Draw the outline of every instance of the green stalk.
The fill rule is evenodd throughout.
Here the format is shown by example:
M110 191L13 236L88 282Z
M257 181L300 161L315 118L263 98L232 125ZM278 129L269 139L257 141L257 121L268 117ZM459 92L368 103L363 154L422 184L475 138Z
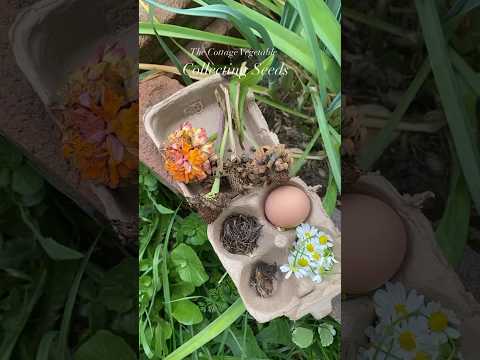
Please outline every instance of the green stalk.
M242 300L239 298L221 315L196 335L190 339L165 358L165 360L180 360L185 358L220 334L231 326L246 310Z

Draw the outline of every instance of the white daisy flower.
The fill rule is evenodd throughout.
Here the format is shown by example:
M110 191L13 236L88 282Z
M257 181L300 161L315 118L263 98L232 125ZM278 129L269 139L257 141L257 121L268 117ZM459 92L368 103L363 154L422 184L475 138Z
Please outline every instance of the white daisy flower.
M415 359L416 355L423 356L431 356L432 354L438 347L434 342L428 331L428 327L426 319L422 317L414 317L407 320L399 322L395 327L393 336L394 340L392 353L402 359Z
M333 246L330 236L325 233L320 231L318 234L318 239L317 237L318 244L321 249L332 248Z
M328 249L323 252L323 256L320 257L319 263L326 271L331 270L335 264L339 262L334 258L334 256L333 252L329 249Z
M447 342L449 338L452 339L458 339L460 336L460 332L456 329L460 324L459 320L452 311L444 308L438 303L434 302L430 302L422 311L427 318L428 327L437 344L443 344Z
M296 229L297 238L301 241L308 241L316 239L318 236L318 232L319 232L317 228L309 224L300 224Z
M398 319L420 310L424 303L424 297L417 294L416 290L411 290L408 294L402 283L394 283L386 282L386 289L381 289L376 292L373 298L375 303L376 312L380 319L386 322L392 322Z
M295 258L294 254L290 254L288 257L288 264L282 265L280 268L281 272L282 272L286 273L285 278L288 279L293 273L297 278L301 278L308 274L306 273L308 272L306 268L298 264L298 260Z

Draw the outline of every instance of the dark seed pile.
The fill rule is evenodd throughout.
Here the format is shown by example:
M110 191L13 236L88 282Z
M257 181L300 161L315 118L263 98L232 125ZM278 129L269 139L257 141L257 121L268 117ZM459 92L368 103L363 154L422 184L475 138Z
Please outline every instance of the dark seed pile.
M255 217L239 214L235 214L227 217L224 222L221 237L224 248L231 253L244 255L251 254L257 246L257 241L261 233L262 225L260 225Z
M270 264L264 262L260 262L255 265L254 271L253 270L249 280L249 285L256 290L257 294L262 297L271 297L273 290L273 283L276 279L276 275L278 267L276 263Z

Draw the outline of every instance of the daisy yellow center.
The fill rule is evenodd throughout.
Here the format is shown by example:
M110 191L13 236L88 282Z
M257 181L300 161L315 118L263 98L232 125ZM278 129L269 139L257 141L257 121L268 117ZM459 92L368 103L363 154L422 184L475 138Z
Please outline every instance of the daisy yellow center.
M328 237L325 235L323 235L319 237L319 242L322 246L323 245L327 244L328 240Z
M312 243L308 243L306 246L306 248L309 252L313 252L315 249L313 244Z
M311 239L313 236L311 232L310 231L306 231L308 232L304 232L306 233L304 234L306 239Z
M408 315L408 312L406 307L405 304L396 304L395 306L395 310L398 316L404 316Z
M410 331L405 331L400 334L399 338L399 342L400 346L403 350L410 351L411 351L415 350L416 346L416 342L415 335Z
M444 313L440 312L436 312L432 313L428 321L428 324L431 330L435 332L439 332L443 331L447 328L448 324L448 319L446 315Z
M307 266L308 264L308 260L306 258L302 258L298 260L298 264L303 267Z
M318 261L319 259L320 261L321 256L318 252L314 252L313 255L314 260Z
M415 356L414 360L428 360L431 358L424 352L417 352Z

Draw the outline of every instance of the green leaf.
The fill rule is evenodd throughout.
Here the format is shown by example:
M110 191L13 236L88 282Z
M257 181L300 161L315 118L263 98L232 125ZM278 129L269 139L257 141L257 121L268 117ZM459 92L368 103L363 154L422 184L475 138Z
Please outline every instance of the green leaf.
M334 329L333 325L326 323L322 323L318 328L318 332L320 339L321 344L323 347L327 347L331 345L333 343L335 334L336 334L336 330Z
M322 204L327 214L330 215L332 214L336 206L337 198L337 189L334 181L332 176L330 174L326 193L322 202Z
M229 36L221 35L208 32L170 24L155 24L140 22L139 25L139 34L144 35L155 35L155 31L156 30L160 36L187 39L192 40L209 42L227 45L242 48L248 48L249 46L248 42L242 39ZM155 30L152 27L155 26Z
M73 310L77 297L81 281L92 254L103 231L102 230L91 245L86 255L83 259L76 274L71 287L69 291L63 314L59 333L57 350L57 354L64 358L68 358L68 337L70 332Z
M262 350L259 345L253 333L252 328L247 324L243 324L244 328L242 329L234 327L231 328L225 340L225 345L232 351L233 355L238 358L253 359L269 359L266 355Z
M292 346L292 341L290 333L290 328L289 324L287 320L283 318L279 318L269 322L267 326L263 328L257 336L258 341L265 344L281 345L288 346Z
M104 360L108 359L123 360L136 360L137 358L133 351L123 338L105 330L100 330L83 344L74 354L74 360Z
M250 19L256 22L261 23L268 33L275 47L300 64L308 71L314 75L316 72L313 56L309 49L307 42L300 36L284 27L277 22L233 0L222 0L230 7L237 10ZM341 79L340 74L340 69L337 63L323 51L320 50L321 63L327 76L327 86L333 91L337 92L340 88Z
M245 307L241 299L239 297L226 311L201 331L183 344L173 352L167 356L164 360L182 360L219 335L231 326L239 317L243 315L245 311Z
M23 220L33 233L35 237L49 257L55 260L74 260L78 259L83 258L83 254L75 250L60 244L51 238L43 236L40 231L37 227L32 221L29 217L28 210L23 208L24 207L19 207L20 212Z
M195 287L192 283L186 282L180 282L182 283L173 284L171 287L171 298L174 300L180 299L186 297L190 295L195 291Z
M134 285L138 279L137 273L138 269L138 261L132 257L127 257L118 264L106 272L100 284L99 300L107 309L121 313L129 311L135 305L134 297L137 296L137 286Z
M197 287L201 285L207 281L209 277L208 277L202 264L195 251L189 246L185 244L179 244L171 253L170 258L175 267L176 270L183 281L190 282L194 284Z
M325 1L311 0L301 0L301 4L294 1L289 1L299 12L299 7L303 5L309 10L310 17L314 26L314 29L319 38L332 55L338 64L341 65L341 28L340 24L336 19L334 15L329 8Z
M12 180L12 189L16 192L22 195L32 195L40 191L44 185L44 181L28 164L24 164L17 168L13 171Z
M466 121L468 117L465 104L463 100L460 96L460 85L453 70L449 55L449 51L447 41L444 34L435 1L416 0L416 5L428 52L430 61L442 103L464 176L477 211L480 211L480 188L478 185L478 179L480 179L480 155L478 147L474 140L470 123Z
M295 344L301 348L306 348L310 346L313 342L313 332L311 329L300 327L296 327L298 328L295 328L292 334L292 340Z
M49 331L43 335L39 345L35 359L36 360L49 360L50 354L51 349L53 342L58 335L58 331Z
M326 154L327 154L330 170L335 181L336 187L339 193L341 191L341 171L339 150L334 144L333 138L330 135L328 124L323 107L319 98L318 94L312 93L312 97L319 127L321 134Z
M196 304L189 300L183 300L177 301L172 303L172 316L179 322L184 325L192 325L197 324L203 321L203 316L199 308Z
M179 231L186 236L186 242L192 245L196 245L197 246L202 245L208 240L207 233L207 225L203 219L196 213L192 212L181 222Z

